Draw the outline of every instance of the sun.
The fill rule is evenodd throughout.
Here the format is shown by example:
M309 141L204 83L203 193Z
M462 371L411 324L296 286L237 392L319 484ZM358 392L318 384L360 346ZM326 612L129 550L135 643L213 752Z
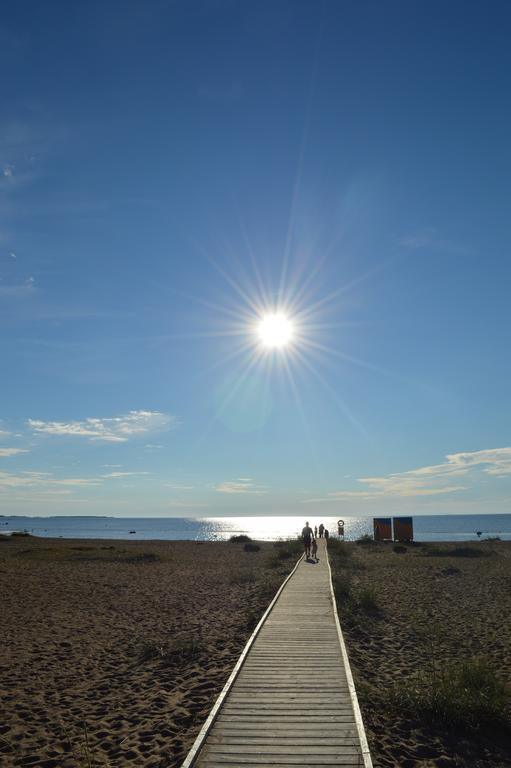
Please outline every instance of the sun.
M267 348L283 348L289 345L293 339L294 331L293 323L283 312L277 311L278 312L268 313L261 318L257 326L257 336L262 345Z

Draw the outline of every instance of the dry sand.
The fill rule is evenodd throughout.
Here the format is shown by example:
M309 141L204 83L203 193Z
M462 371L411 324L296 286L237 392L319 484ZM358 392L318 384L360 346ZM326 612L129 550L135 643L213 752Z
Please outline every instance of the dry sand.
M17 538L0 540L1 647L0 662L0 760L1 766L41 766L45 768L76 768L80 766L130 766L171 768L180 764L226 680L253 627L294 561L277 564L271 544L263 545L260 552L245 552L242 545L226 543L87 541Z
M257 553L244 552L243 546L224 543L81 541L27 538L0 540L1 623L0 628L0 761L3 766L39 766L53 768L138 766L142 768L173 768L182 762L254 626L295 559L279 563L270 544ZM511 542L471 543L484 557L445 556L455 545L410 548L398 555L391 545L348 546L353 554L336 571L349 585L351 598L341 599L340 614L376 768L500 768L511 765L511 736L502 726L467 731L427 723L407 713L388 709L384 695L391 686L404 684L415 670L428 668L432 654L438 666L465 659L485 659L506 683L511 681ZM375 612L353 607L365 590L373 591L378 606ZM321 659L311 659L317 687L321 685Z
M429 674L433 659L436 671L466 661L481 660L488 664L507 686L511 685L511 542L475 542L468 545L445 544L406 548L405 552L394 553L392 544L349 545L353 554L337 572L349 584L350 596L340 600L340 617L355 677L364 720L376 768L499 768L511 765L511 713L507 711L508 726L488 724L479 728L450 727L448 723L427 724L424 719L388 706L387 693L393 688L399 692L410 680L410 676L419 670ZM376 600L377 610L363 610L356 602L366 590ZM476 549L484 556L473 556Z

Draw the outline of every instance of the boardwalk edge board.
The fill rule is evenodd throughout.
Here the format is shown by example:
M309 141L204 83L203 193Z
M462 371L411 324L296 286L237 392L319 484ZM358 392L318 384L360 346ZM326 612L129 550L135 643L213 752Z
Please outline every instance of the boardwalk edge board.
M357 729L360 741L360 745L365 768L373 768L373 766L362 717L351 669L348 655L338 615L337 607L333 585L331 568L328 555L328 547L326 547L327 551L327 562L329 573L330 588L335 622L339 639L343 659L345 667L346 677L354 714Z
M224 701L238 676L247 655L250 649L283 590L296 571L303 557L301 554L293 569L283 582L266 610L260 620L246 644L232 672L214 705L210 713L189 752L185 760L182 764L181 768L191 768L194 764L207 737L218 715L220 709Z

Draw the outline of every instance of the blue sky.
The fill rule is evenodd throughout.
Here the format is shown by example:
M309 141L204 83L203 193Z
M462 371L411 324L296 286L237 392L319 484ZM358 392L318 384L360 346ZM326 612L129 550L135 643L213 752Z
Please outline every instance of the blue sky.
M0 137L0 505L3 514L224 515L509 512L511 496L510 324L511 12L508 3L436 2L88 2L21 2L5 8L0 27L1 100ZM286 312L295 329L291 345L281 349L262 348L256 330L261 317L272 311Z

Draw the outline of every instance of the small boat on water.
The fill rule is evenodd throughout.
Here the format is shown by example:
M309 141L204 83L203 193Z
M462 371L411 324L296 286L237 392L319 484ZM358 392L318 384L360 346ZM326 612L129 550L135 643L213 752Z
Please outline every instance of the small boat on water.
M136 534L136 530L131 530L130 529L129 534Z

